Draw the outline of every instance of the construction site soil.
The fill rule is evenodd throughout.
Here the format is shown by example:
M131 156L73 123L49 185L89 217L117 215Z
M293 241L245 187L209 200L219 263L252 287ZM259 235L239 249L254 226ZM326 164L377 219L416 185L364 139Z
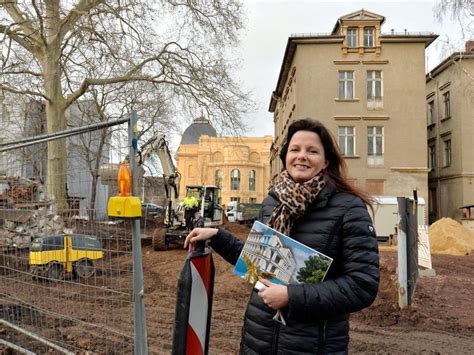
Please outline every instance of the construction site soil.
M474 255L456 256L437 254L432 256L433 266L436 276L419 278L412 304L403 310L399 309L396 274L397 254L394 248L381 248L381 281L377 299L371 307L352 315L350 353L355 354L474 354L474 309L472 305L474 292ZM151 349L163 354L170 353L173 328L176 284L186 256L186 252L177 248L163 252L154 252L150 246L145 245L143 251L148 337ZM214 260L216 271L209 354L234 354L238 353L243 316L250 291L250 286L233 275L231 266L215 253ZM249 227L236 224L227 224L226 228L243 240L249 232Z
M432 259L435 276L419 278L412 303L402 311L398 305L398 297L396 273L397 261L397 253L395 247L381 247L381 280L377 299L371 307L352 315L350 354L474 354L474 307L472 307L474 290L474 255L456 256L441 254L433 254ZM143 240L143 259L146 313L149 354L171 354L172 348L173 328L174 324L177 281L188 252L179 247L159 252L153 250L150 240ZM243 317L251 286L232 273L233 266L214 253L215 270L216 268L209 354L238 354L240 337ZM245 239L249 231L249 226L228 223L224 226L240 239ZM89 350L88 354L103 352L98 348L90 347L85 344L75 344ZM5 333L5 329L0 329L0 339ZM126 354L132 349L122 349ZM86 338L81 342L89 342Z

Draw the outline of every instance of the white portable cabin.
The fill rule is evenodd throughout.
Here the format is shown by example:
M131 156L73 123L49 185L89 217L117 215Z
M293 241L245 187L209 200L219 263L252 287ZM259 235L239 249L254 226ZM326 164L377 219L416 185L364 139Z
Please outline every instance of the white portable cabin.
M378 240L381 241L390 241L396 233L396 228L400 220L400 217L398 213L398 205L396 196L371 196L374 202L373 206L374 210L374 216L369 207L369 212L373 220ZM418 225L422 225L426 224L425 201L422 197L418 197Z

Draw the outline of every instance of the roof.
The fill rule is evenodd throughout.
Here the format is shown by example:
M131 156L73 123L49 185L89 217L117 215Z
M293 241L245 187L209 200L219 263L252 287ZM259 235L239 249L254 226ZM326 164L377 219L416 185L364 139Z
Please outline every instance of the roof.
M203 117L199 117L194 119L193 123L187 127L182 136L180 144L199 144L199 138L203 135L214 137L218 137L216 131L209 121Z
M455 63L462 60L469 59L474 59L474 53L470 52L456 52L454 53L453 53L439 64L427 74L426 75L426 81L427 83Z
M373 21L380 22L382 25L385 21L385 17L372 12L367 11L367 10L362 9L357 11L356 11L346 15L340 17L337 21L333 29L332 34L334 35L338 34L340 26L341 25L342 21Z
M340 26L343 21L379 21L382 25L386 18L382 16L362 9L339 18L330 35L299 34L290 36L287 43L280 71L276 87L272 93L270 103L268 108L269 112L275 112L277 101L282 95L291 67L298 44L312 44L323 43L327 44L334 43L343 43L345 37L340 34ZM405 32L401 34L397 33L381 34L380 38L382 42L425 42L425 48L433 42L439 36L432 33L422 33L412 34Z

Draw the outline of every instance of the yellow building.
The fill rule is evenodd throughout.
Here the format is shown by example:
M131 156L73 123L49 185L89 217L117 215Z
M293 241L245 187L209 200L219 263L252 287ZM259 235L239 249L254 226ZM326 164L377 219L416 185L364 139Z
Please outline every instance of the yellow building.
M270 179L269 157L272 140L272 135L261 137L217 137L216 131L204 117L198 117L184 132L176 156L177 169L181 173L180 196L184 196L186 185L200 184L198 185L215 185L221 187L221 203L227 205L229 201L234 201L260 203L266 195Z
M426 137L425 78L425 48L438 37L431 33L388 32L382 33L381 28L385 18L364 9L338 18L331 34L326 35L300 34L289 37L276 87L271 96L269 111L274 113L275 132L271 155L271 170L273 174L280 170L281 164L278 156L288 125L297 118L310 117L320 120L332 131L345 158L352 183L374 195L412 196L414 189L418 189L418 194L428 200L428 178Z
M460 207L474 205L474 115L473 111L474 97L474 85L472 73L474 73L474 41L467 41L465 47L465 52L454 52L426 75L426 90L428 145L429 187L429 201L430 223L442 217L450 217L460 221L463 216Z

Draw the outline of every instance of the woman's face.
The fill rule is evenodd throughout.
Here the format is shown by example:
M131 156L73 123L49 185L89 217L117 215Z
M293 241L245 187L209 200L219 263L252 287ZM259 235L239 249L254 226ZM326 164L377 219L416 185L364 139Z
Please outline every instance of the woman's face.
M286 169L295 182L303 183L309 180L318 174L322 170L327 167L328 163L325 157L324 147L318 134L314 132L301 130L295 133L291 138L286 156Z

